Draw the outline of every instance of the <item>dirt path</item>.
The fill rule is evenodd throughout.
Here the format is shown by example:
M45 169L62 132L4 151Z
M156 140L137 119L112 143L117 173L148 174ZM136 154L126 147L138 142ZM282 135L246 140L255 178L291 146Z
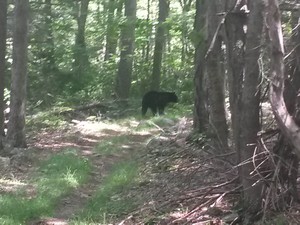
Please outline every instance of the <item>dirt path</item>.
M53 217L56 218L59 223L64 223L79 213L85 206L88 201L99 188L103 180L111 170L112 166L125 160L134 153L144 148L146 141L152 134L146 133L134 133L130 131L130 127L126 127L110 124L112 125L83 122L75 125L74 130L70 132L43 134L41 138L37 143L39 148L46 148L50 147L52 151L59 152L68 147L76 148L81 156L88 158L92 166L92 170L88 181L68 195L62 198L55 211ZM111 154L107 154L103 155L98 153L93 150L96 145L106 140L116 136L126 136L126 143L123 143L122 146L114 146L121 149ZM47 219L44 219L34 224L55 224L52 217Z

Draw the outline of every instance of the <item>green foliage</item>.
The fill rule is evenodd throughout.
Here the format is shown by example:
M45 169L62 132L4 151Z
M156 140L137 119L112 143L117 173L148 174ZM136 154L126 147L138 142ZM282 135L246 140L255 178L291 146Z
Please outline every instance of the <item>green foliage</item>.
M105 98L109 98L114 94L115 86L114 88L115 77L117 69L116 58L117 57L113 56L107 61L103 62L102 67L100 67L98 73L97 71L97 76L94 77L94 82L90 84L87 88L88 97L93 100L97 100Z
M123 25L123 15L119 4L110 6L106 1L92 0L89 4L89 8L85 31L85 37L86 49L89 60L79 75L76 71L78 65L74 65L75 51L79 47L75 45L75 35L77 31L76 10L76 3L70 0L64 1L52 0L51 10L46 8L46 4L42 4L38 1L32 2L31 7L33 13L30 30L29 57L28 72L29 76L28 93L29 106L38 105L44 108L63 103L67 105L83 103L115 97L115 83L120 52L117 41L116 53L108 60L104 60L106 41L106 35L109 29L110 36L109 40L119 40L120 30ZM199 39L198 35L193 35L194 13L193 3L190 9L183 12L178 2L174 1L170 4L171 8L169 17L165 23L168 28L168 42L165 46L163 60L161 86L161 90L180 90L184 95L182 99L186 102L191 102L193 98L193 63L195 39ZM150 4L149 15L147 15L147 1L138 2L135 36L135 47L131 91L131 97L140 97L150 89L154 46L155 28L157 17L158 4ZM109 14L108 7L115 7L114 14ZM107 21L110 21L109 27Z
M27 183L35 189L35 193L32 197L27 194L22 192L18 192L14 194L1 194L0 199L0 224L12 225L25 224L26 221L43 216L51 216L58 200L64 195L81 184L86 181L91 168L90 164L87 160L77 156L73 150L70 150L65 153L53 156L42 162L37 174Z
M41 111L36 113L31 116L26 118L27 120L26 122L28 127L33 130L39 130L43 128L48 128L55 129L62 126L67 125L67 123L65 119L62 115L62 113L70 109L71 108L65 107L55 107L51 110L45 111Z

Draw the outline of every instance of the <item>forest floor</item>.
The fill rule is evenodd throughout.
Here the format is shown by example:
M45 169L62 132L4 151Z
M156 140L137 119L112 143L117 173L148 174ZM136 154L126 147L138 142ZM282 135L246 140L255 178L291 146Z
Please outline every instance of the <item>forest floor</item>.
M28 133L28 149L8 149L9 157L0 157L0 224L7 225L94 225L98 224L131 225L182 225L210 225L243 224L239 219L240 210L237 203L240 198L240 190L237 167L231 163L234 153L220 150L219 155L216 150L221 148L215 146L208 137L192 133L192 119L188 117L166 116L143 119L124 115L128 118L117 119L90 117L76 120L67 114L60 125L56 117L52 122L48 114L40 119L34 118L35 122ZM290 214L269 212L265 220L256 224L300 224L299 209L295 208Z
M114 165L122 162L135 153L144 143L149 135L128 134L127 128L119 126L116 124L108 124L83 121L76 124L73 129L66 132L39 134L37 138L40 141L32 143L34 147L37 147L47 154L53 154L50 152L59 152L63 151L67 148L75 148L80 155L88 159L92 166L89 179L85 184L77 188L72 192L62 198L57 205L53 217L57 219L57 221L64 221L66 222L71 219L84 208L89 199L93 197L94 193L98 190L105 176L110 173ZM100 142L111 140L110 145L112 145L119 150L111 153L103 154L96 152L95 148ZM125 146L117 146L121 143L113 143L116 137L124 137L128 141ZM48 220L50 218L43 220L43 222ZM53 223L53 218L49 220Z
M15 180L27 182L36 174L38 163L56 154L72 149L81 157L85 158L92 166L86 181L66 194L60 196L52 213L38 218L31 219L25 224L50 224L54 225L71 224L78 225L99 224L224 224L232 222L238 215L231 209L239 194L236 188L236 172L229 163L214 155L210 152L211 146L205 146L202 137L197 137L198 144L192 145L187 142L192 128L191 120L185 117L174 120L164 117L151 120L131 120L112 122L78 121L74 120L66 129L41 129L38 133L34 132L29 138L29 147L25 156L20 157L7 172L8 176L13 176ZM108 201L105 211L99 203L89 203L95 200L108 181L107 179L116 166L132 160L136 162L138 174L133 178L134 182L125 185L107 197ZM31 185L26 185L22 188L34 199L35 193ZM0 182L2 193L7 193L14 189L13 185L7 186ZM87 205L94 205L93 212L88 212ZM109 208L110 204L114 208L121 208L113 211ZM115 188L107 187L113 192Z

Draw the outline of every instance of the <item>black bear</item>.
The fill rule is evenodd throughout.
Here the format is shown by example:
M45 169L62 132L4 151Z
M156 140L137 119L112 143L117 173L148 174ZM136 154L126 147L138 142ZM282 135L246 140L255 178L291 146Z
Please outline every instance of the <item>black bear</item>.
M178 98L175 92L163 92L153 91L149 91L143 96L142 103L142 114L144 117L149 107L155 116L158 110L159 115L162 115L167 104L171 102L175 102L174 103L178 102Z

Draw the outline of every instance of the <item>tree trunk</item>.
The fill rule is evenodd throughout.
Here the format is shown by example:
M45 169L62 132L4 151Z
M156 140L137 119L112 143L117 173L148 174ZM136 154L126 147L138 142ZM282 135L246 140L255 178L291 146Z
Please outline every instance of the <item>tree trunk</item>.
M88 54L86 49L85 36L85 28L88 11L89 0L82 0L78 1L77 6L77 18L76 16L78 28L75 39L74 54L74 69L75 79L76 83L74 85L74 89L77 90L81 89L83 84L84 76L86 73L86 68L88 68L89 64Z
M277 0L268 0L267 13L266 19L268 32L271 46L270 85L270 101L274 115L280 130L284 137L282 140L289 143L285 145L278 145L278 149L282 151L277 155L284 156L279 158L279 162L284 160L283 166L279 164L281 166L279 172L284 172L284 167L292 168L291 172L279 174L279 179L284 178L280 180L288 183L289 192L284 193L286 202L289 201L288 195L292 196L293 201L298 200L297 183L298 168L299 164L300 150L300 137L299 133L300 125L300 102L299 91L294 105L292 109L291 106L286 104L284 97L285 84L289 84L285 71L284 64L284 50L282 28L279 8ZM297 48L295 49L296 57L297 62ZM300 43L296 42L296 46ZM296 72L298 68L294 68ZM292 39L296 38L294 35ZM288 159L284 158L286 155ZM296 73L291 75L297 75ZM292 104L289 101L288 104ZM296 158L294 154L296 154Z
M225 105L224 82L224 77L225 75L222 66L223 56L222 58L223 53L221 47L222 43L222 39L221 34L218 33L218 27L220 26L221 18L216 15L223 10L222 4L222 0L209 1L208 4L207 19L209 22L208 31L208 40L211 45L206 57L206 70L207 88L209 108L210 128L211 133L220 145L219 149L228 150L228 129L225 112Z
M118 41L118 33L117 31L118 27L116 23L115 14L116 7L117 3L116 0L109 0L108 3L108 12L107 19L106 38L105 56L104 59L105 61L109 60L111 57L112 56L116 54L117 45Z
M293 31L291 39L291 48L288 50L293 51L294 49L294 54L292 54L293 59L289 68L290 68L290 73L293 86L293 87L296 93L299 90L300 86L300 45L299 47L300 39L300 28L299 24L300 18L300 9L296 10L294 10L290 13L292 13L291 18L291 26L292 24ZM293 100L297 96L292 96L294 97Z
M192 2L192 0L183 0L185 1L180 2L180 3L182 10L182 18L183 18L181 22L182 23L181 28L182 26L181 39L181 45L182 43L181 52L181 65L183 69L186 62L186 58L188 47L188 41L189 43L188 36L188 23L186 19L185 19L187 16L187 14L190 10Z
M55 47L54 43L52 26L53 22L52 7L52 0L45 0L45 4L44 8L45 14L45 28L46 38L45 36L46 42L46 46L44 50L43 56L45 61L43 67L43 72L48 74L50 73L57 72L57 70L54 53L55 53Z
M244 6L244 4L240 5L238 4L242 1L231 0L227 10L231 10L226 17L225 23L226 43L226 47L228 66L227 74L228 80L229 97L231 117L231 124L233 139L233 146L237 155L237 162L241 162L240 142L240 138L239 136L241 127L240 124L240 115L242 91L242 87L244 68L245 63L244 59L245 55L245 44L246 34L244 28L247 22L248 14L240 8ZM239 173L242 178L241 167L238 167Z
M2 148L2 137L4 134L4 114L5 104L4 100L5 76L5 64L6 60L5 59L6 52L6 48L7 18L7 0L3 0L1 1L0 2L0 151Z
M146 33L147 35L147 40L149 41L147 41L145 57L145 62L148 62L150 57L149 58L150 53L151 41L150 42L152 31L152 24L150 22L150 16L151 10L150 12L151 7L151 3L150 1L152 0L147 0L147 25L148 23L150 27L148 28Z
M291 17L290 22L293 29L291 37L285 44L286 51L289 52L287 59L285 59L286 70L285 74L289 74L289 77L285 80L283 96L289 114L293 115L295 110L296 103L298 96L298 92L300 88L300 45L299 47L300 39L300 28L298 24L300 17L300 9L291 11Z
M194 59L195 69L195 74L194 78L195 86L194 109L194 116L193 123L194 129L200 133L206 133L208 126L208 113L206 107L207 104L206 99L204 83L204 75L205 67L204 58L206 50L206 44L204 41L204 34L206 33L205 29L207 28L206 23L206 15L207 1L203 0L196 0L196 13L194 25L194 33L196 37L194 42L195 48L195 55Z
M124 99L128 98L130 90L131 84L132 69L134 49L135 33L136 9L136 0L125 0L125 11L126 21L123 25L121 32L121 50L116 82L116 92L119 98Z
M261 182L257 182L258 178L251 175L251 172L255 170L254 166L251 159L253 156L256 146L257 134L260 129L259 116L260 90L259 92L259 80L260 72L258 64L258 60L260 56L261 43L263 28L264 16L264 3L261 1L249 1L249 8L250 12L248 20L246 40L245 59L245 70L241 106L241 121L239 130L240 136L241 163L250 159L251 163L244 163L241 167L241 177L244 194L244 202L247 209L247 213L251 219L261 208L261 191L262 189Z
M300 157L300 138L299 131L300 127L296 123L293 118L289 113L285 104L283 96L284 86L284 82L286 78L284 71L284 54L283 37L282 33L281 24L280 13L278 7L278 2L275 0L268 0L267 14L267 18L268 32L271 43L271 49L272 53L271 58L271 68L270 75L271 73L270 92L270 100L275 118L277 121L278 125L282 132L289 141L294 147L293 151L294 150L298 157Z
M159 0L159 12L158 23L156 32L155 43L153 61L152 78L151 89L154 90L159 90L160 85L161 73L162 62L163 50L166 40L166 31L167 29L165 24L163 23L165 22L169 12L169 0Z
M12 147L26 147L25 126L26 97L27 70L27 51L28 39L27 41L29 1L27 0L15 0L14 19L13 42L13 57L11 89L10 118L9 116L8 133L7 138Z

